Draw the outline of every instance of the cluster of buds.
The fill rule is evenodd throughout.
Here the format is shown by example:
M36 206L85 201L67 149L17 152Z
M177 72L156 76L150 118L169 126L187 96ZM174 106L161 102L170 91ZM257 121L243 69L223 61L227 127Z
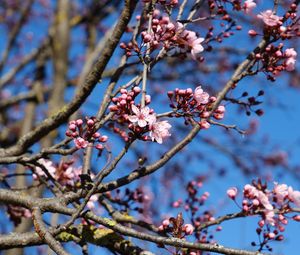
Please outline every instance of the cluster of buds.
M283 17L276 15L272 10L268 10L264 11L257 15L257 18L262 20L264 23L264 34L275 37L276 38L281 38L282 40L289 39L296 36L300 36L299 30L297 22L297 5L293 3ZM255 36L259 34L254 30L249 30L249 35L251 36Z
M116 97L113 97L112 100L111 100L113 104L108 107L110 111L115 113L114 116L114 120L121 126L130 124L129 117L131 115L132 111L132 107L135 103L134 101L136 97L140 94L141 90L140 87L136 86L131 88L131 90L121 89L120 92L120 96ZM126 142L130 139L126 131L112 124L110 126L115 133L120 135ZM145 103L146 105L150 104L151 100L151 96L147 95L145 97ZM140 130L134 130L137 131L142 131Z
M75 186L76 184L80 182L80 176L82 173L82 168L80 167L78 168L73 166L75 160L71 160L66 162L61 161L58 165L54 164L51 160L41 158L37 162L40 166L35 167L34 170L33 179L37 181L40 177L41 178L47 179L48 177L45 172L45 169L51 177L62 185L70 188Z
M180 199L172 203L174 208L183 207L187 211L189 211L191 215L191 220L193 223L195 237L202 243L212 243L213 241L213 230L209 230L202 227L207 224L215 221L213 214L210 210L204 210L204 212L200 212L200 209L202 209L210 195L209 192L205 192L199 195L199 188L203 187L202 181L192 181L188 183L186 189L188 196L184 202ZM220 231L222 230L221 226L217 226L214 231Z
M109 108L110 111L115 113L115 118L118 122L120 124L127 123L128 121L128 117L131 113L131 106L136 103L134 101L136 97L140 94L141 90L141 88L137 86L133 87L132 87L130 91L123 89L120 90L120 96L116 97L113 97L111 101L112 101L113 105L110 105ZM148 95L146 95L145 99L145 103L146 105L150 104L152 98Z
M150 30L146 30L141 33L142 37L142 43L140 47L135 43L130 42L126 45L123 41L119 46L126 51L126 56L131 56L133 50L136 54L140 54L141 48L147 44L150 51L153 51L160 48L164 48L166 50L176 49L180 53L187 54L191 54L192 58L196 59L198 54L204 50L203 46L201 44L205 38L197 37L196 32L185 29L183 25L178 22L176 23L171 21L169 17L167 16L160 17L160 11L156 9L153 13L153 18Z
M125 140L129 140L131 136L143 140L150 140L155 141L161 144L164 138L170 136L169 130L172 126L166 121L157 121L156 115L153 109L151 109L147 106L142 107L139 105L135 105L134 99L142 90L138 87L133 87L130 92L125 89L120 89L121 96L112 98L113 105L109 106L109 110L115 113L115 119L118 123L122 125L126 124L131 131L127 136L125 131L119 131L121 129L117 130L123 134ZM151 98L148 94L145 97L145 105L150 104ZM150 132L149 136L145 135L146 132ZM115 129L117 128L113 127Z
M284 215L293 211L292 203L299 207L300 205L300 191L295 191L292 187L282 184L275 183L272 190L267 190L267 184L263 184L260 180L251 184L253 185L248 184L244 186L243 193L242 210L247 215L260 215L261 217L258 223L258 227L256 231L258 234L263 236L264 242L271 240L281 241L284 238L282 234L285 230L285 225L288 225L288 218ZM236 197L239 192L235 186L227 190L227 195L232 199L236 201ZM291 218L296 221L300 221L300 215L295 215ZM273 229L270 228L271 225Z
M170 105L175 111L174 117L184 117L186 121L186 124L191 123L195 117L200 117L200 121L198 121L199 125L204 129L209 129L210 125L207 119L211 116L218 120L224 119L225 110L225 106L221 105L215 110L211 115L210 110L213 104L216 100L216 97L210 95L206 92L204 92L200 85L194 91L190 88L186 89L178 89L178 88L173 91L168 91L168 96L171 101Z
M73 120L69 122L68 130L66 132L66 136L73 138L76 148L81 149L81 148L85 148L90 144L91 144L97 149L101 152L104 148L103 143L107 142L108 138L108 137L97 132L97 128L96 125L97 121L95 117L89 117L91 118L86 117L85 122L86 125L84 125L84 121L81 119ZM98 143L95 145L93 144Z
M241 0L233 0L235 1L225 2L232 5L233 9L234 10L239 11L243 10L246 14L250 13L256 6L256 3L252 0L245 0L243 4ZM216 4L214 0L209 0L208 3L211 12L213 11L217 11L218 14L228 15L227 11L224 8L221 4Z
M116 190L116 195L109 193L106 194L110 200L115 202L119 204L120 206L120 210L123 211L132 210L142 214L144 213L147 214L147 208L151 199L151 195L141 188L137 188L133 190L126 188L123 194L120 190Z
M283 50L283 44L281 43L280 42L279 46L270 45L266 48L265 52L260 54L256 54L256 59L262 63L261 71L268 73L268 74L267 78L272 81L276 81L274 76L278 76L282 71L292 71L295 69L297 53L294 49L295 48L289 48L284 51Z
M183 238L188 235L192 235L194 233L194 229L193 225L189 224L184 224L184 220L182 219L182 215L183 214L179 213L176 218L172 217L168 219L163 220L162 224L158 227L159 232L160 231L172 233L173 236L179 238Z

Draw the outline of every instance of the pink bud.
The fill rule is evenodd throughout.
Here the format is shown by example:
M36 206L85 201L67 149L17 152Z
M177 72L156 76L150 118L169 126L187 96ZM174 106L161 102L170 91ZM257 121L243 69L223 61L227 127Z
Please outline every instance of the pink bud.
M205 120L201 120L201 122L199 124L202 129L209 129L210 127L210 123Z
M258 223L258 224L261 228L265 225L265 221L264 220L260 220Z
M175 201L175 203L174 201L172 206L176 208L178 208L180 205L181 204L177 201Z
M276 235L272 232L268 234L268 236L270 239L274 239Z
M293 215L293 220L298 221L300 222L300 215L295 215L294 217Z
M87 122L87 124L90 128L91 127L96 123L91 119L90 118Z
M103 150L104 148L105 147L101 144L98 144L94 147L99 150Z
M183 229L187 235L191 235L194 231L194 227L190 224L185 224L183 227Z
M97 132L93 134L93 138L99 138L100 137L100 133L98 132Z
M146 44L147 43L151 41L152 37L150 34L145 34L143 40Z
M76 132L76 125L74 124L70 124L69 127L70 130L74 132L75 130Z
M133 89L134 93L139 94L141 92L141 88L137 86L133 87Z
M232 187L228 189L227 192L228 197L234 200L236 198L237 192L237 188L236 187Z
M213 117L218 120L222 120L224 118L224 114L216 113L214 113Z
M81 126L83 124L83 120L81 119L77 119L76 121L76 125Z
M108 140L108 136L104 135L103 136L102 135L100 139L99 137L99 141L104 143L105 142Z
M145 98L145 102L146 104L150 104L151 100L151 96L150 95L146 95Z
M225 106L221 105L219 105L215 111L217 113L221 114L225 113Z
M252 36L256 36L257 34L258 33L254 30L249 30L248 33L248 35Z

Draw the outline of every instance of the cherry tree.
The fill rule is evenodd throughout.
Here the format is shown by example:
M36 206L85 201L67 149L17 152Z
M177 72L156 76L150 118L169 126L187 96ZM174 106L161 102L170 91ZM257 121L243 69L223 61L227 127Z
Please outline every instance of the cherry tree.
M218 253L248 255L276 253L277 242L289 247L284 238L296 238L289 231L289 225L299 224L300 216L299 166L293 157L297 147L287 149L288 144L278 144L271 139L276 126L284 133L285 123L278 118L270 119L268 135L259 128L259 120L266 118L264 113L291 104L288 99L273 104L278 91L291 91L298 94L297 50L300 25L297 10L299 1L219 0L152 0L96 1L2 0L0 7L0 32L2 36L0 67L0 180L1 224L0 249L6 254L97 254L159 254L194 255ZM230 224L237 222L251 222L251 237L244 241L248 245L226 244L227 233L235 237L237 230ZM298 138L295 127L293 136Z

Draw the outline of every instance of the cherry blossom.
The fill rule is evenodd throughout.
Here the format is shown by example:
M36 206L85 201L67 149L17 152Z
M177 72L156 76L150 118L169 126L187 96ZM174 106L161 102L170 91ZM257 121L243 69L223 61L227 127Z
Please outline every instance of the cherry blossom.
M195 89L194 94L194 98L199 105L202 104L207 104L209 101L209 94L206 92L204 92L201 86L199 86Z
M285 184L281 184L275 183L275 186L273 190L274 193L276 198L276 202L281 205L284 201L288 194L288 186Z
M81 137L77 137L79 138L74 139L74 141L76 148L80 149L82 148L86 148L88 145L88 141L87 141L83 138Z
M179 42L183 42L184 45L185 43L187 47L191 49L191 54L193 59L196 59L197 55L198 54L205 50L201 44L204 40L204 38L199 37L199 39L194 31L187 30L183 30L179 38ZM183 25L180 23L178 23L177 29L180 30L182 30L183 29Z
M275 225L275 220L274 218L275 214L273 210L266 210L264 213L265 218L266 222L273 226Z
M188 41L189 44L191 48L191 54L194 60L195 58L196 60L197 54L201 53L204 49L202 45L201 44L204 40L204 38L199 38L192 40Z
M131 123L136 123L139 125L137 126L143 127L147 126L148 123L153 121L155 117L155 115L150 113L150 108L146 106L146 107L141 108L141 110L136 106L134 104L131 106L132 112L133 110L134 115L132 115L128 116L129 121L133 122Z
M263 20L263 21L266 25L271 27L279 25L281 25L280 17L274 14L272 10L267 10L263 12L262 12L256 16L258 17L258 18Z
M244 3L243 9L244 7L244 12L247 14L251 12L256 6L256 3L252 0L246 0Z
M289 187L288 190L288 198L298 207L300 207L300 191L294 191L292 187Z
M50 160L44 159L42 158L37 161L37 162L45 167L49 173L53 178L55 178L56 168L53 164L54 163ZM35 169L35 173L33 175L34 180L37 180L38 178L38 176L43 177L47 177L47 176L43 170L39 167L36 167Z
M155 139L157 143L162 144L164 138L171 136L170 132L169 134L169 130L172 126L167 122L169 121L161 121L159 122L155 122L151 124L150 129L150 134L149 134L153 142Z
M270 211L273 210L273 207L270 202L268 197L264 192L260 191L258 191L257 198L262 205L268 210Z
M296 58L297 56L297 52L293 49L295 48L289 48L285 50L285 56L289 58Z

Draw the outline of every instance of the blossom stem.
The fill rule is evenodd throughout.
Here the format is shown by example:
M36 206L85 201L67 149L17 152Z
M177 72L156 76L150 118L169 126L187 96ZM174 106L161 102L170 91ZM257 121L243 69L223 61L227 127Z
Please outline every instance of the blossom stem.
M147 80L148 64L150 57L150 43L149 41L146 45L146 54L143 62L143 71L142 88L141 107L145 107L146 90ZM155 8L153 8L156 1L152 1L152 4L151 2L149 8L150 10L149 15L148 28L147 33L150 34L152 33L152 28L153 10Z

